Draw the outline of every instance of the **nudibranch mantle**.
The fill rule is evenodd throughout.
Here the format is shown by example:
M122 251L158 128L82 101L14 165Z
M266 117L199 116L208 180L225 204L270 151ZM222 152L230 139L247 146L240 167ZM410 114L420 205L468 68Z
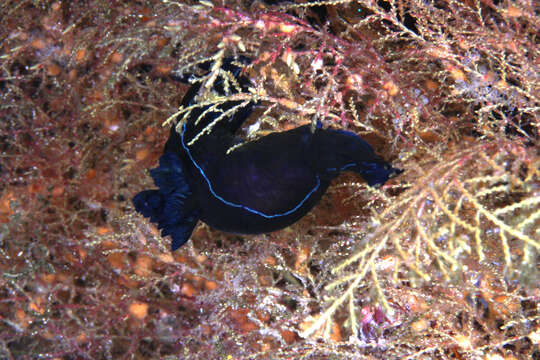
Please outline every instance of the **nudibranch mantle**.
M196 161L192 156L188 148L185 143L184 138L185 124L182 129L181 136L181 144L184 149L188 155L192 163L199 171L199 172L205 181L211 194L217 199L224 203L225 205L237 208L240 208L244 210L268 219L289 215L293 213L299 209L320 186L320 179L318 175L315 176L316 183L313 187L297 205L289 210L284 212L271 214L267 214L242 204L232 202L225 199L221 196L216 193L209 178L206 175L204 170L198 165ZM347 164L350 165L356 165L354 164Z

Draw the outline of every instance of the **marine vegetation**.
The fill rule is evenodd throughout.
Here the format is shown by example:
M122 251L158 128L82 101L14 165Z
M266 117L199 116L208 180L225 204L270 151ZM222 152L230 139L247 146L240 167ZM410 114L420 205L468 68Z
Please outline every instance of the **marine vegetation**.
M536 0L283 0L198 0L96 1L5 0L0 2L0 359L434 359L487 360L540 359L540 256L539 49L540 17ZM221 215L249 209L272 215L271 210L235 197L244 194L222 184L208 172L203 154L252 157L259 145L277 137L280 146L266 150L256 165L280 164L289 133L314 137L316 133L341 135L357 144L367 144L391 166L405 171L377 188L349 168L349 162L327 165L339 151L347 161L358 152L338 146L314 146L311 162L330 172L326 192L304 217L282 223L283 230L247 235L198 214L190 239L171 253L171 239L152 210L148 220L138 212L131 199L142 191L170 189L182 202L186 193L176 181L171 189L164 173L177 175L186 163L199 171L198 185L211 184L216 194L237 207L219 210ZM299 183L305 196L277 209L276 213L293 210L326 175L318 173ZM225 136L215 138L219 152L205 151L201 145L220 132ZM264 192L260 195L268 205L282 197ZM173 247L187 239L187 233Z

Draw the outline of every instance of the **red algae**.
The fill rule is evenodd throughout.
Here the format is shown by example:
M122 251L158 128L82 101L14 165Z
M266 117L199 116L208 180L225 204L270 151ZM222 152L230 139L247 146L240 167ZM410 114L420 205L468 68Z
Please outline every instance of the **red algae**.
M232 0L216 1L80 2L23 0L2 2L0 82L0 359L111 359L124 358L241 359L417 359L540 359L539 227L538 80L538 12L530 1L248 1ZM244 97L261 103L239 136L253 138L311 123L360 133L386 160L407 171L380 189L372 189L350 173L339 177L319 205L300 222L279 232L254 236L227 235L199 224L188 244L173 254L168 251L170 239L160 237L158 229L133 211L131 196L152 184L144 169L155 164L170 130L161 124L177 111L187 87L171 78L197 72L197 64L209 59L242 54L253 59L246 71L254 86Z

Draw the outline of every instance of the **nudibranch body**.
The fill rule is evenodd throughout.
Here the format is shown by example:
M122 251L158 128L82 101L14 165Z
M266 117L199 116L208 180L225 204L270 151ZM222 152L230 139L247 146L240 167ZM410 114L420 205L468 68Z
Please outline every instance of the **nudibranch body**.
M214 124L208 133L198 134L226 111L240 105L241 101L228 101L215 108L205 106L192 109L179 132L173 127L157 168L149 171L158 189L142 191L133 200L136 210L157 224L162 231L162 236L171 235L173 251L186 242L199 219L214 228L233 233L252 234L269 232L281 229L294 223L312 209L326 191L331 181L342 171L352 171L361 175L371 186L384 184L391 176L400 172L374 153L370 145L354 133L340 130L323 129L319 126L314 130L308 125L282 132L277 132L243 144L232 151L228 151L235 143L235 133L252 112L253 103L246 104ZM241 74L242 68L231 59L226 59L222 64L221 69L237 79L237 86L224 86L223 79L216 80L212 89L222 96L246 90L250 81ZM191 87L183 100L183 107L193 105L201 85L197 83ZM197 136L196 142L190 143Z

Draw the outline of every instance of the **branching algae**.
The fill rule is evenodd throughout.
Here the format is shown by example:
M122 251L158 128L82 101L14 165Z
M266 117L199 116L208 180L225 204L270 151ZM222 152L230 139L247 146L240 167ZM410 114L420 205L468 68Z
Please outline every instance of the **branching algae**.
M329 187L330 181L342 171L354 171L361 175L371 186L382 185L392 176L401 172L377 156L369 144L353 133L347 131L324 129L319 125L313 130L308 124L288 131L273 133L229 151L235 143L235 133L251 113L254 105L253 101L228 101L212 105L197 106L197 94L204 89L199 81L191 87L182 102L182 107L191 107L177 127L173 127L157 168L149 171L158 189L142 191L133 198L136 210L157 224L163 236L171 235L173 252L189 239L198 219L222 231L249 234L271 232L293 224L312 209ZM223 74L212 79L211 89L221 97L246 91L250 81L241 74L241 64L229 58L222 61L221 70L212 64L212 70ZM238 59L246 63L247 59Z

